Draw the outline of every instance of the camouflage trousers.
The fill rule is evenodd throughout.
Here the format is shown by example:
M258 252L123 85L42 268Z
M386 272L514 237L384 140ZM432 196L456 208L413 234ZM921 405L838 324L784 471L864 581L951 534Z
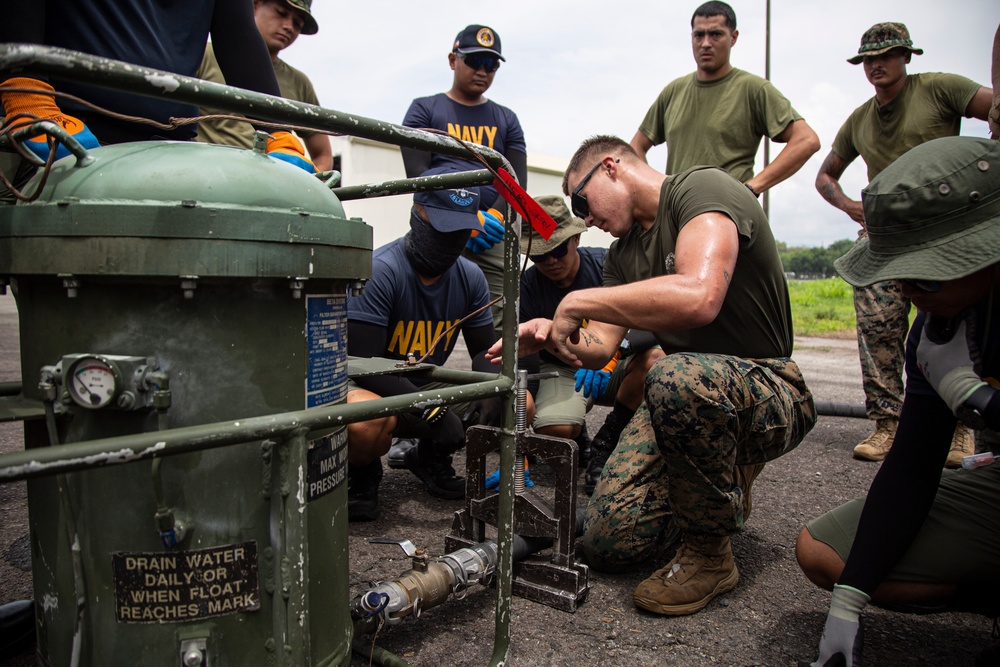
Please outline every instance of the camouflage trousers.
M616 571L659 556L678 530L698 534L724 536L738 531L743 523L742 493L734 484L734 465L768 462L795 448L815 424L816 415L812 397L795 362L787 358L749 360L725 355L679 353L666 356L651 369L645 381L645 400L628 425L608 461L588 507L582 545L589 564L597 570Z
M901 408L903 395L903 370L905 351L905 343L909 327L910 300L903 296L898 281L888 281L854 289L854 302L857 320L857 335L865 398L866 411L870 420L898 419Z

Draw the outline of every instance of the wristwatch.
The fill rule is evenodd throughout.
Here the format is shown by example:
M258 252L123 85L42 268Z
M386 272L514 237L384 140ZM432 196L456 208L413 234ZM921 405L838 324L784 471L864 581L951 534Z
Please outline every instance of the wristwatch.
M744 183L745 187L756 197L758 197L761 195L748 183Z

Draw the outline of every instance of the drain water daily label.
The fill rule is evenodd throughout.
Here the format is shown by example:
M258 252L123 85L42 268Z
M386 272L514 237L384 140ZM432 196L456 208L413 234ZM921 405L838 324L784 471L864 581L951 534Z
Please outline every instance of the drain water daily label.
M118 553L112 554L116 601L116 616L119 623L180 623L241 612L260 610L260 598L256 540L237 544L191 551Z

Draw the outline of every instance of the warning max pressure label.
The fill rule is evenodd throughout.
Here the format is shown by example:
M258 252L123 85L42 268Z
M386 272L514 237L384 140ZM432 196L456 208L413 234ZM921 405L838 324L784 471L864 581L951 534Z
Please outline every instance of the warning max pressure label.
M160 553L112 553L115 584L117 621L121 623L171 623L191 621L240 612L255 611L260 608L257 549L255 540L238 544L191 551Z

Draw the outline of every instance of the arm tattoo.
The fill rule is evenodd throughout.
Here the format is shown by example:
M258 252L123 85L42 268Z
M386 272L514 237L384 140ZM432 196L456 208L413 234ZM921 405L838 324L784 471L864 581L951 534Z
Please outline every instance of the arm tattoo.
M585 329L579 329L581 343L587 347L603 345L601 339L592 333Z
M728 270L723 270L725 282L728 284L731 282L731 278L730 274Z

